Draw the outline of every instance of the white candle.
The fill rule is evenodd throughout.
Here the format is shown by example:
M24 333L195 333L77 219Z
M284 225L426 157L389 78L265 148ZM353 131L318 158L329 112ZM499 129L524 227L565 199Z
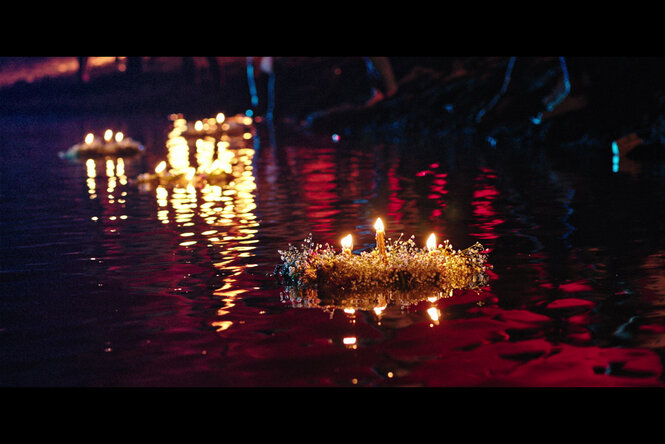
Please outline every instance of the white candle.
M384 227L383 223L379 217L374 226L376 233L376 245L379 252L382 258L386 258L385 244Z

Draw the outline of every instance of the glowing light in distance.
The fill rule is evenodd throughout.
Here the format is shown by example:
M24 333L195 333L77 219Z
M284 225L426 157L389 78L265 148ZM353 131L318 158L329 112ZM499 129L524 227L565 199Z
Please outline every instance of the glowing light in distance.
M115 134L115 141L119 143L120 142L124 139L124 134L121 132L119 132Z
M440 314L439 310L435 307L432 307L427 310L427 312L428 314L432 320L432 321L436 322L439 320Z
M166 166L166 162L164 161L162 161L156 166L155 171L158 174L162 173L165 170Z
M113 131L109 129L107 129L104 134L104 139L107 143L108 142L112 139L113 135Z
M90 178L95 178L96 176L96 165L94 160L92 159L87 159L86 162L87 176Z
M85 138L85 143L87 144L91 144L94 140L94 135L92 133L88 133Z
M385 310L386 306L384 305L385 306L375 307L374 307L373 311L378 315L382 313Z

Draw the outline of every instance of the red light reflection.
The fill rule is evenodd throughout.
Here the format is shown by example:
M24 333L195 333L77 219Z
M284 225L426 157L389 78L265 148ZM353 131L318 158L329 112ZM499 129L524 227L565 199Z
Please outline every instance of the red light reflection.
M481 168L481 173L476 177L472 203L473 209L473 214L477 220L476 224L480 231L472 234L481 239L496 239L498 236L494 228L505 221L499 218L493 204L496 199L499 195L499 191L496 188L490 181L497 177L490 168Z

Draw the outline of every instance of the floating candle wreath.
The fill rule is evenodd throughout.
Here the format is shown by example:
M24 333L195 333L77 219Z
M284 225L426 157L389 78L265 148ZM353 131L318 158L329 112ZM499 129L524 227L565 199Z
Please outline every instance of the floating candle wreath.
M252 137L253 125L253 118L242 114L238 114L234 116L226 116L222 113L219 113L214 117L198 120L191 124L187 123L181 134L186 137L200 137L203 135L219 135L223 134L229 137L240 137L247 138L246 133Z
M207 183L214 185L222 185L228 183L233 177L231 171L230 164L225 164L216 160L212 163L210 167L204 170L198 170L194 167L190 167L178 169L172 168L168 170L166 161L161 161L156 167L153 173L144 173L139 175L134 182L140 184L159 185L168 187L171 186L186 186L191 185L198 186L202 186Z
M88 133L83 142L72 146L66 151L59 153L60 157L73 159L80 158L94 158L110 156L121 156L125 157L140 153L144 148L142 144L126 136L121 132L114 133L111 129L105 131L103 138L95 137L94 133Z
M278 250L282 263L276 266L275 274L287 288L288 299L304 301L314 298L327 299L338 297L356 299L414 299L414 292L418 293L417 298L438 294L450 296L454 290L480 289L489 283L487 257L481 244L477 243L464 250L454 250L447 240L437 247L434 235L430 236L425 248L417 247L413 236L404 242L401 237L395 241L383 238L384 230L380 218L375 225L377 244L375 249L355 254L351 252L350 235L342 239L342 252L338 253L330 244L323 245L314 243L310 234L299 248L291 244L287 250Z

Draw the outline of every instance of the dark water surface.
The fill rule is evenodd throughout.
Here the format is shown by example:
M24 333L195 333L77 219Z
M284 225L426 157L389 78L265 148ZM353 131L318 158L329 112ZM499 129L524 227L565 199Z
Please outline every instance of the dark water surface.
M589 164L552 159L536 147L488 147L471 136L390 143L298 135L259 126L257 136L244 146L245 173L232 187L168 190L142 189L128 181L164 160L171 123L167 116L134 116L130 118L4 118L0 124L1 257L0 380L1 386L183 386L265 387L273 386L662 386L665 339L665 244L663 177L612 170L610 157L598 156ZM342 234L353 232L358 250L374 247L374 222L379 215L386 222L387 237L414 236L421 243L432 232L461 249L479 241L490 251L491 286L480 292L461 292L453 297L372 311L300 307L283 296L283 289L270 274L279 261L278 251L312 234L316 241L338 246ZM59 159L58 154L94 130L98 134L108 127L121 131L146 145L145 155L109 164L99 159L92 174L86 164Z

